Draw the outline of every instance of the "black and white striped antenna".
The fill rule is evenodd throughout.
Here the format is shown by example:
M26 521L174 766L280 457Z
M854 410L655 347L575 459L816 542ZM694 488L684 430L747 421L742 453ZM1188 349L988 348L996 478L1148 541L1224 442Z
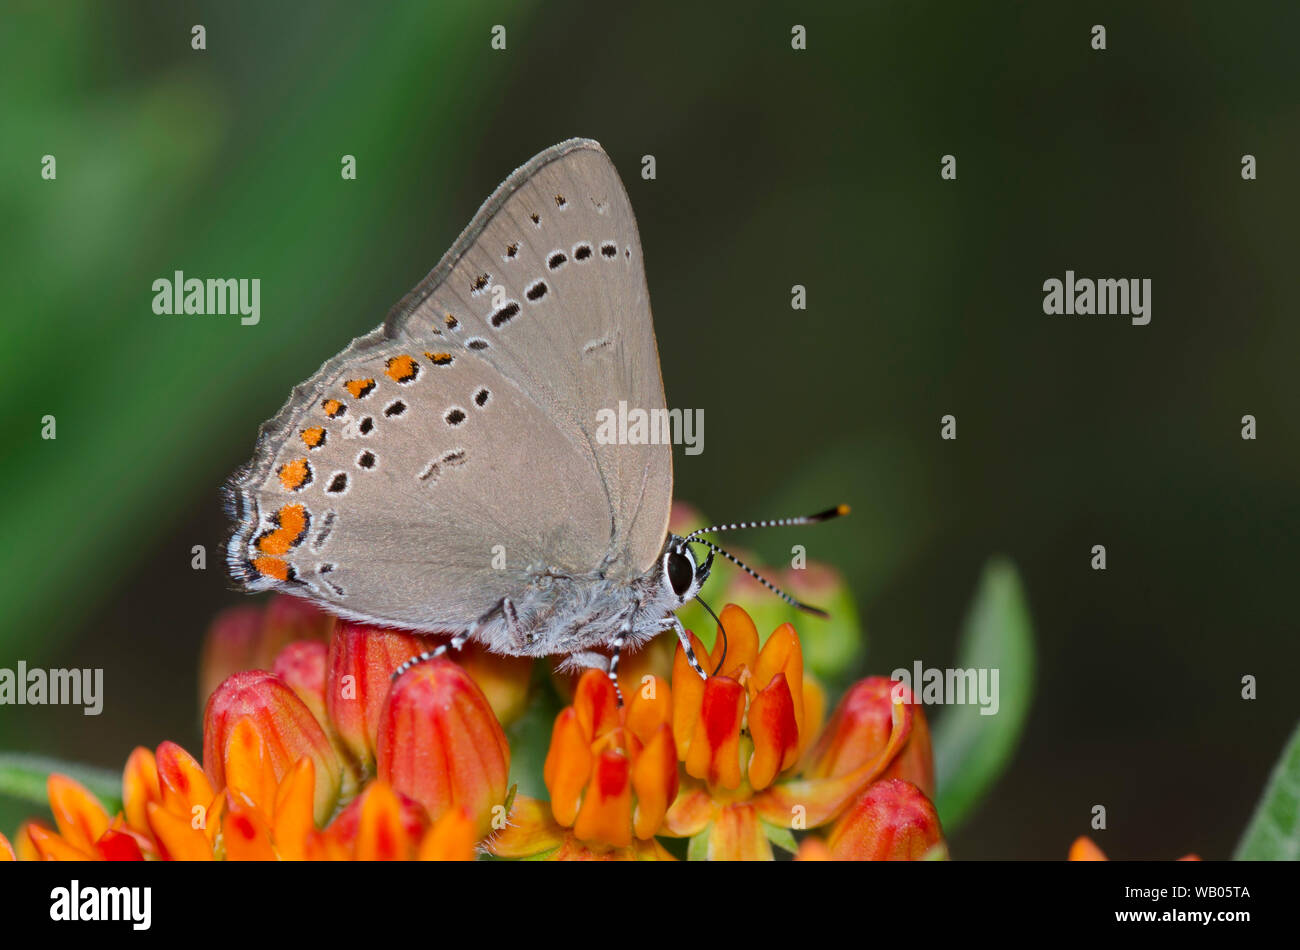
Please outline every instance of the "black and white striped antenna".
M789 604L803 611L825 618L830 617L826 611L800 601L780 589L733 555L714 543L697 536L704 534L760 527L794 526L815 524L846 515L851 511L847 504L840 504L833 508L811 515L777 519L721 524L694 530L683 538L684 543L698 543L729 560Z

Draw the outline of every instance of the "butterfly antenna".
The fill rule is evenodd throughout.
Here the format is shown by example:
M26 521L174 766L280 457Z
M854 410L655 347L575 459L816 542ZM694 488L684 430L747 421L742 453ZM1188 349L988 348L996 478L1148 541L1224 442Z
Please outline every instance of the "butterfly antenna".
M751 528L808 525L819 523L849 514L851 509L848 504L841 504L813 515L786 518L721 524L695 530L686 536L685 540L689 541L696 540L697 535Z
M695 537L685 539L691 543L701 544L728 559L786 602L800 610L825 618L829 618L829 614L820 608L809 605L798 600L774 585L736 557L712 542Z
M722 622L718 616L707 603L697 596L696 599L716 622L722 638L723 648L720 658L711 676L717 676L722 668L725 661L728 647L728 641L725 629Z

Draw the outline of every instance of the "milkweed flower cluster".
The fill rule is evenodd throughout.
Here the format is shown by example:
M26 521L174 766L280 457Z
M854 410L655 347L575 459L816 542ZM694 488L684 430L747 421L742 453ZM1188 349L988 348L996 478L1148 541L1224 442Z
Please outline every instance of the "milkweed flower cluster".
M773 859L782 850L803 859L913 859L945 855L946 845L933 803L934 777L928 725L920 707L902 685L871 676L849 687L827 719L825 690L805 667L802 643L793 626L784 622L762 640L748 612L731 604L719 616L725 633L710 650L692 633L693 650L715 674L701 680L682 650L650 649L625 665L622 706L607 674L589 669L572 682L535 676L532 661L493 656L474 648L416 666L393 682L395 669L436 642L430 637L332 619L303 602L279 596L261 608L238 608L217 618L206 641L200 678L205 692L201 762L173 741L131 752L123 772L121 809L112 815L92 792L66 775L50 775L47 792L53 823L34 819L21 826L12 845L0 836L0 857L52 860L286 860L540 858L563 860ZM518 794L510 779L512 752L505 728L525 713L535 692L557 686L571 697L552 721L537 795Z

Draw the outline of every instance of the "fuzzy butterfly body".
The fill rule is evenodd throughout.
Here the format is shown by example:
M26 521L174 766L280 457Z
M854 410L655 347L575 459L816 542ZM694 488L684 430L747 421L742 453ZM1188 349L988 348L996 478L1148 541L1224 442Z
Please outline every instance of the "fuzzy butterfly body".
M679 625L672 611L696 595L712 560L697 566L683 540L667 534L673 471L670 445L603 444L595 438L598 411L620 405L663 410L665 402L638 232L628 197L612 163L597 143L576 138L539 154L500 185L434 270L391 310L383 325L326 362L261 429L254 457L226 487L234 527L227 548L228 569L247 591L280 590L310 599L346 618L416 630L453 633L453 646L473 638L506 655L569 655L574 662L591 662L593 649L631 645Z

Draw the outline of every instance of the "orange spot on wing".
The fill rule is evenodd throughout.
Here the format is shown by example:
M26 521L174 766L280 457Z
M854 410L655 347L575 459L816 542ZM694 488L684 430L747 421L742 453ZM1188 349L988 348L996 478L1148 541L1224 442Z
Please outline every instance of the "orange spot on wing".
M333 399L327 399L322 402L322 407L329 418L335 418L346 410L346 406L340 401Z
M373 390L375 383L373 378L359 379L347 381L344 385L354 398L361 398L367 395Z
M289 566L285 561L271 557L260 557L253 560L253 566L259 573L281 581L287 581Z
M306 507L300 503L282 506L277 513L278 527L261 535L256 542L258 549L267 555L283 555L288 553L292 546L299 542L306 530L308 522Z
M386 374L396 382L406 382L414 378L418 371L414 358L408 355L402 355L388 359L386 366Z
M326 430L322 427L312 427L301 431L301 437L304 443L310 448L317 448L324 444L326 436Z
M458 325L458 321L451 313L447 313L444 318L444 324L450 329L455 329Z
M449 365L452 361L452 355L448 353L438 352L426 352L425 355L429 359L436 365Z
M278 474L284 489L291 491L298 491L307 484L311 477L310 466L305 458L301 458L286 463L279 468Z

